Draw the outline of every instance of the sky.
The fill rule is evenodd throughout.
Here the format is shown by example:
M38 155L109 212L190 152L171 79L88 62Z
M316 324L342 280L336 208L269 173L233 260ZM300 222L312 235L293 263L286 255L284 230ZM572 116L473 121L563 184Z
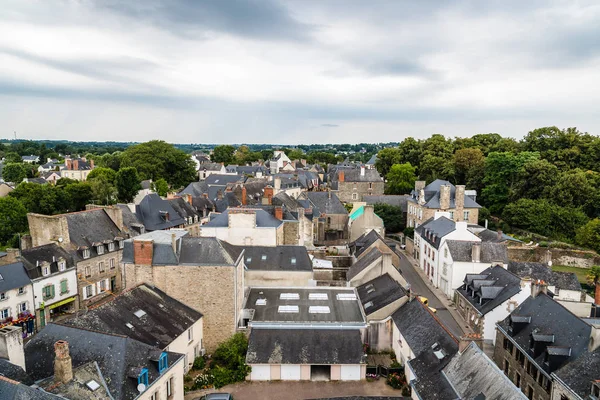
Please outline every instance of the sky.
M96 141L143 141L159 138L173 143L266 143L289 144L378 142L401 141L406 137L426 138L435 133L464 137L491 131L520 139L529 131L542 126L574 127L597 135L600 131L600 1L504 0L469 1L395 0L155 0L133 1L109 0L3 0L0 23L0 138L18 138Z

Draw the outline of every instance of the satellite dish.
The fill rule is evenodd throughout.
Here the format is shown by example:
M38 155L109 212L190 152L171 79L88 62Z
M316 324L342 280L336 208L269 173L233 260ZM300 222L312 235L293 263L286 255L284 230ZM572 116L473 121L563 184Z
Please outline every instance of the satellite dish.
M145 391L146 389L146 385L142 383L141 383L137 385L137 390L141 393Z

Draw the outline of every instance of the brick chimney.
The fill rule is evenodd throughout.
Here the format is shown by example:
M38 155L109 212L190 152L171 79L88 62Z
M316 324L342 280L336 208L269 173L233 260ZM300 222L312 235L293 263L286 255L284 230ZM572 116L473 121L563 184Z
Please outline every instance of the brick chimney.
M134 251L134 255L133 260L135 265L152 265L153 255L153 240L138 240L134 239L133 242Z
M450 185L441 185L440 188L439 196L440 200L440 209L445 210L449 209L450 207Z
M274 216L279 220L283 220L283 208L279 206L274 208Z
M531 296L535 298L536 297L541 293L547 294L547 288L548 286L546 282L539 279L533 282L532 281L531 290Z
M65 159L65 165L67 170L71 170L73 169L72 166L72 160L70 158L66 158L68 159Z
M54 346L55 350L54 371L54 378L55 382L63 383L64 384L70 382L73 378L72 366L72 362L71 357L69 353L69 347L68 342L63 340L58 340Z
M477 262L477 263L481 262L481 243L477 242L473 243L472 244L472 252L471 250L472 258L472 262Z
M483 349L483 339L481 335L476 333L470 333L464 335L459 338L459 352L462 352L461 353L473 342L481 349Z
M344 171L339 171L338 174L338 181L341 182L345 182L345 175Z
M192 195L188 193L184 195L184 199L188 204L193 205L193 200Z
M242 205L247 205L247 190L245 186L243 186L241 192L241 201Z
M11 363L20 366L25 370L26 367L23 346L23 342L21 328L17 326L10 325L0 328L0 357L7 359Z
M263 205L271 205L272 203L272 199L274 195L274 190L272 186L267 186L264 188L263 199Z
M79 161L78 159L74 159L73 161L72 159L72 169L75 170L79 170Z

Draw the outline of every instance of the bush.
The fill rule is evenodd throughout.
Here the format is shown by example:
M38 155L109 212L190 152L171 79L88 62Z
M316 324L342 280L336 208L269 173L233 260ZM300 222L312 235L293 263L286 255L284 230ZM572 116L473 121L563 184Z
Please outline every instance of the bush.
M414 228L412 227L406 227L403 232L405 236L410 238L413 239L414 239Z
M404 376L398 373L392 373L388 375L386 382L390 386L395 389L400 389L407 384Z
M193 368L195 370L200 370L204 369L206 365L206 361L203 356L199 356L195 358L192 369Z
M406 385L402 387L402 391L401 392L402 396L406 397L410 397L411 395L411 390L409 386L407 385Z
M194 390L198 390L211 388L213 386L214 378L212 374L199 374L195 379L192 388Z
M246 377L251 371L251 367L245 363L245 359L248 346L248 341L243 333L236 333L227 341L223 343L217 348L212 357L212 361L210 365L210 375L212 379L210 383L216 388L220 388L226 385L238 382L244 381Z

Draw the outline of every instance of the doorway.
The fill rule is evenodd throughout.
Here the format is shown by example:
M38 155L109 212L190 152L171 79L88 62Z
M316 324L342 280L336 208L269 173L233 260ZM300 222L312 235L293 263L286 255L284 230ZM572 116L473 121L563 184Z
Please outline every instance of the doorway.
M314 381L329 381L331 378L331 369L330 365L311 365L311 380Z

